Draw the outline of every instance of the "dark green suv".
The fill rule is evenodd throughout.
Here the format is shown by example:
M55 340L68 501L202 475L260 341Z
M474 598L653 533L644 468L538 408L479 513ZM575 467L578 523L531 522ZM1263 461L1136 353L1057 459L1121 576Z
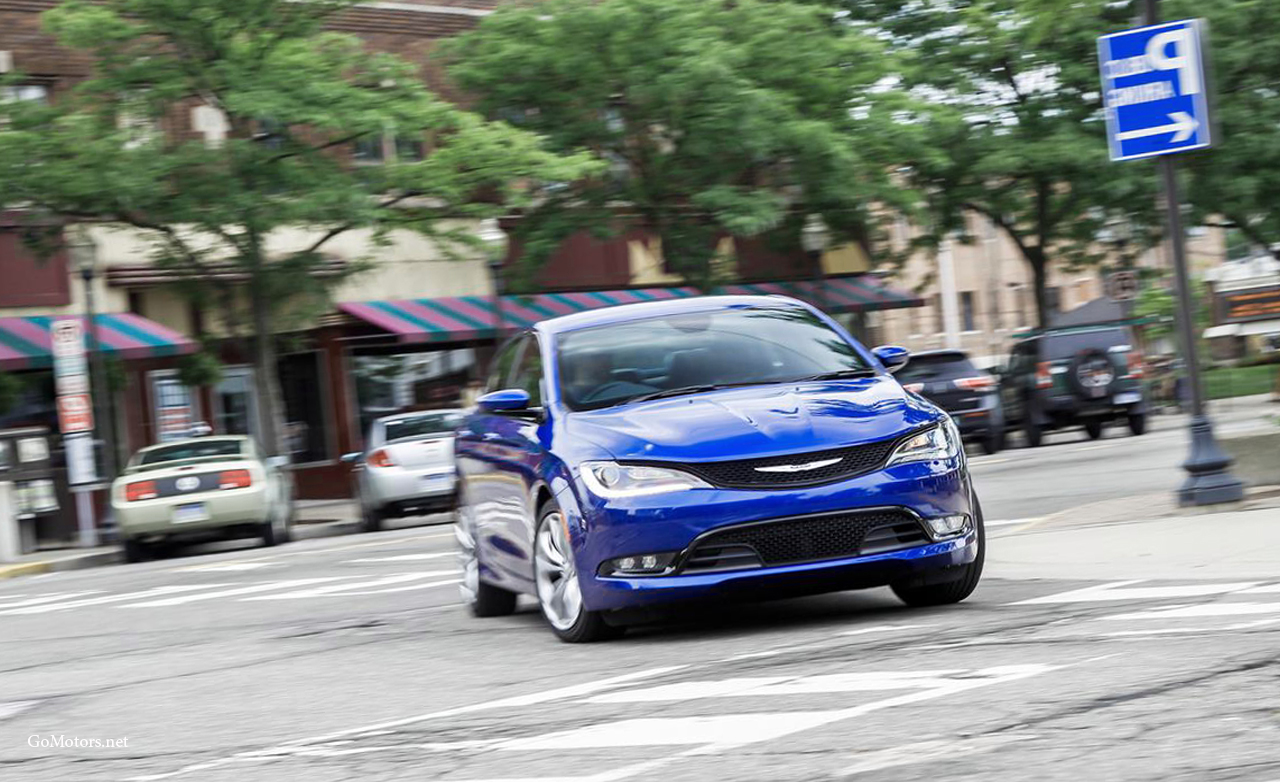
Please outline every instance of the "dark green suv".
M1031 446L1039 446L1045 431L1082 425L1091 439L1099 439L1108 423L1124 421L1134 436L1144 434L1146 427L1147 407L1142 384L1143 371L1142 360L1129 329L1123 326L1098 326L1046 331L1017 343L1011 353L1008 365L1001 370L1001 399L1008 425L1022 430Z

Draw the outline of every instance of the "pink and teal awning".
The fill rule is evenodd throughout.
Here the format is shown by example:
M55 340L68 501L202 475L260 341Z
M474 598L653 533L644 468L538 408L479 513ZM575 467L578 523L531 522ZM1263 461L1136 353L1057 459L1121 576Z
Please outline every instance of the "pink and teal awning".
M442 342L493 339L497 322L493 298L482 296L340 303L339 309L349 315L397 336L401 342ZM870 277L835 277L824 280L819 297L814 295L817 285L814 281L794 281L728 285L716 290L717 294L740 295L786 295L814 302L830 313L860 312L918 306L924 304L918 297L886 286ZM666 287L600 291L509 295L502 298L502 324L506 332L522 329L549 318L622 304L696 297L701 294L694 287Z
M95 319L102 344L106 355L126 359L136 359L180 355L194 352L197 346L191 340L177 332L140 316L125 313L97 315ZM40 369L52 367L51 325L55 320L74 319L84 322L82 317L25 316L21 317L0 317L0 370ZM86 346L91 344L86 329Z

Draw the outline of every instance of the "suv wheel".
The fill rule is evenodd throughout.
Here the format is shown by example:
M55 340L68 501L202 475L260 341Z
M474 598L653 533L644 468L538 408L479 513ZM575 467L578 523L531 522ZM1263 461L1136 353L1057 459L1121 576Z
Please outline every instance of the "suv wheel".
M1128 416L1128 424L1131 434L1135 436L1140 436L1146 432L1147 424L1146 413L1130 413Z
M983 453L987 455L992 455L997 453L1005 447L1005 432L1002 426L998 427L993 427L982 440L980 444Z
M1097 440L1102 437L1104 430L1104 421L1100 418L1090 418L1085 420L1084 427L1087 434L1090 440Z
M151 559L154 553L153 549L149 546L134 538L126 538L123 542L123 552L125 561L129 563L134 563L143 562Z
M1022 430L1029 447L1038 447L1042 444L1043 436L1043 431L1041 426L1036 422L1034 409L1029 398L1023 409Z

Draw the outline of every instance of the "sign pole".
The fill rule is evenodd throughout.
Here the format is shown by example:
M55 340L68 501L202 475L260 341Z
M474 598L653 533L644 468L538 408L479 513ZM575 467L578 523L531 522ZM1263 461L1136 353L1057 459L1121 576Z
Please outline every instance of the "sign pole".
M1182 466L1189 475L1179 490L1179 503L1185 507L1241 501L1244 495L1244 484L1230 472L1231 458L1221 449L1214 436L1212 422L1206 411L1197 347L1195 318L1190 276L1187 264L1176 163L1172 155L1160 155L1159 166L1161 171L1177 291L1179 332L1192 404L1190 427L1191 445L1190 454ZM1158 0L1145 0L1146 25L1154 25L1159 23Z

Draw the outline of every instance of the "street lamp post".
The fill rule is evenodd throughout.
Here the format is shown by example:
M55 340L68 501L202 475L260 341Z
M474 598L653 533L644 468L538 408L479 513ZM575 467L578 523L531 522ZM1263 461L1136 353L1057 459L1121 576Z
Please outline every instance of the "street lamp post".
M90 357L90 383L93 394L95 437L101 441L101 458L102 474L98 477L100 482L109 485L115 479L115 444L112 407L109 403L106 371L98 324L94 282L97 270L97 248L86 228L77 224L68 229L71 236L69 247L73 263L77 268L83 282L85 299L85 321L88 343L86 347ZM110 506L107 502L106 526L110 529L113 525Z
M830 232L825 222L821 216L815 213L810 213L807 217L801 231L801 244L808 257L813 271L814 297L814 304L825 311L827 307L824 287L825 275L822 260L830 240Z
M1179 490L1179 501L1182 506L1203 505L1241 501L1244 495L1244 484L1230 472L1231 458L1217 443L1210 418L1206 411L1198 356L1190 278L1187 266L1176 165L1173 155L1160 155L1160 166L1167 209L1168 229L1173 255L1178 301L1179 334L1191 397L1192 415L1190 424L1191 452L1182 466L1189 475ZM1146 23L1153 26L1159 22L1158 0L1145 0Z
M486 254L486 266L491 277L493 291L494 333L495 344L500 344L505 326L503 311L503 298L505 291L504 263L508 244L508 236L502 229L495 218L488 218L481 221L477 230L477 237L484 246Z

